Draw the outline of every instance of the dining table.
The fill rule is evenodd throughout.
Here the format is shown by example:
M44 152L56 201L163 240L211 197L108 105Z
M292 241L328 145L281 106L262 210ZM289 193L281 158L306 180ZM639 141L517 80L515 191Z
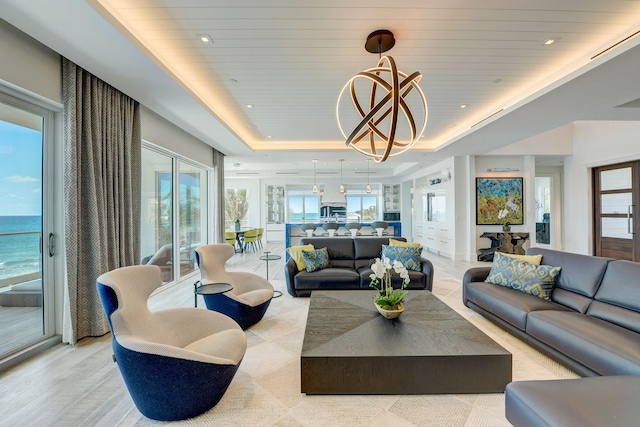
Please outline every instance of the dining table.
M227 229L226 232L232 232L236 233L236 240L238 248L236 248L236 252L244 252L244 234L249 231L254 230L255 230L255 227L242 227L238 229Z

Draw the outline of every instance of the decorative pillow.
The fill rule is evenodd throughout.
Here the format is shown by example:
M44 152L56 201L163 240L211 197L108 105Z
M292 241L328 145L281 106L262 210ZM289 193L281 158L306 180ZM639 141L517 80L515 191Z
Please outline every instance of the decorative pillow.
M554 267L546 265L536 265L507 256L496 251L491 271L485 281L494 284L507 287L539 297L546 300L550 300L551 293L557 277L561 271L561 267Z
M540 265L542 258L542 254L534 255L523 255L513 254L501 253L501 255L516 259L530 263L534 265Z
M329 266L329 257L328 253L327 248L322 248L315 250L302 250L302 256L306 265L306 271L311 272L326 268Z
M295 260L298 271L306 270L306 265L304 260L302 257L302 250L314 250L314 246L311 244L300 246L294 246L287 249L287 253Z
M421 246L421 244L417 242L408 242L392 239L390 237L389 242L389 246L410 247L417 248Z
M401 262L407 270L421 271L421 260L420 258L423 247L406 247L400 246L382 245L382 255L390 259L391 263L392 263L396 260Z

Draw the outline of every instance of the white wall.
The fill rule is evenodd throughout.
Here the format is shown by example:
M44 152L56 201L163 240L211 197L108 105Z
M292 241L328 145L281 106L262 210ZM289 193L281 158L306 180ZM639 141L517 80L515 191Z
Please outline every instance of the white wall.
M61 59L60 55L20 31L5 21L0 20L0 50L2 57L0 64L0 80L27 91L37 96L54 102L58 104L62 103Z
M212 147L176 126L142 105L141 110L141 127L142 139L181 155L187 158L192 159L206 166L213 167L213 151Z
M640 122L612 121L585 121L574 123L574 155L565 157L564 180L564 247L565 251L587 254L593 254L591 168L593 167L640 159Z

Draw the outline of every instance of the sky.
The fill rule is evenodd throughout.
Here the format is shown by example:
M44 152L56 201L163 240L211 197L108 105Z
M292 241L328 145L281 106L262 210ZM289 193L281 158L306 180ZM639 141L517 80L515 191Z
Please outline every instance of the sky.
M16 125L8 122L0 121L0 216L41 215L42 159L42 139L41 132Z

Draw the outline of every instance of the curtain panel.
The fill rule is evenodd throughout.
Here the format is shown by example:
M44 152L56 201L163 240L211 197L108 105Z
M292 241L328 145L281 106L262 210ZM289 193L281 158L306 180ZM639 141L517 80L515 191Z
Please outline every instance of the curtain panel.
M63 127L66 273L65 327L63 333L63 340L72 344L86 336L101 336L109 331L96 289L96 279L101 274L120 267L137 264L140 250L141 154L141 132L139 103L120 92L67 59L63 58Z

